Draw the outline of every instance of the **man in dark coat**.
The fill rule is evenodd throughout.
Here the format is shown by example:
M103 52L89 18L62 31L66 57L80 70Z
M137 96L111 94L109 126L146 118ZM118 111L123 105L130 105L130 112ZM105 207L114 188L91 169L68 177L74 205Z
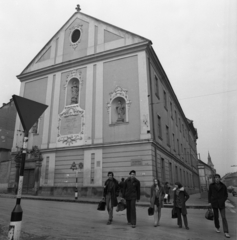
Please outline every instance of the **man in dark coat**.
M106 201L107 210L109 215L109 219L108 220L107 225L111 224L113 219L113 207L117 206L117 198L119 195L119 186L118 182L114 177L114 176L113 172L108 172L108 178L106 181L104 185L104 191L103 195Z
M136 174L137 173L133 170L129 172L130 177L129 178L125 180L123 192L123 198L127 199L126 200L127 208L127 220L129 225L133 225L132 226L134 229L136 226L136 201L138 202L140 199L140 181L135 178Z
M216 228L216 232L219 233L220 233L219 214L218 210L220 211L222 219L224 234L225 232L225 237L229 238L230 237L228 229L228 225L225 214L225 201L227 200L228 196L227 188L220 180L220 176L219 174L215 174L214 177L214 183L213 183L209 185L208 200L210 206L212 206L214 214L214 223Z

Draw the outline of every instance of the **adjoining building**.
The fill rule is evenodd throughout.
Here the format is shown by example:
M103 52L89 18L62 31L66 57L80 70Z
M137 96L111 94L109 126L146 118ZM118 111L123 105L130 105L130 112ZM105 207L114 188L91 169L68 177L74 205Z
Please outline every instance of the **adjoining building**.
M207 197L208 189L209 191L209 186L214 180L214 175L216 172L216 171L210 155L208 151L208 162L207 164L199 159L198 162L198 168L200 180L200 187L201 197Z
M142 197L149 196L151 183L155 177L159 178L163 183L167 181L172 183L179 181L192 193L199 191L199 183L197 151L197 131L193 125L193 121L187 119L166 74L153 48L150 40L82 13L79 9L48 42L18 77L21 82L20 96L45 104L49 106L32 129L29 135L28 148L33 149L26 160L24 183L25 188L30 189L39 194L73 194L76 181L76 173L71 168L74 161L78 170L78 182L79 196L101 195L108 171L113 171L116 179L127 178L130 171L134 169L137 173L137 178L141 181ZM17 147L22 146L22 137L17 133L23 129L17 117L13 148L13 154L17 155ZM9 191L13 190L16 178L12 177L9 182ZM11 170L13 176L18 165L13 162Z
M2 107L0 107L0 191L2 192L6 192L8 187L8 183L10 171L11 163L11 152L13 141L14 132L16 117L16 109L14 103L12 99L7 103L3 103Z

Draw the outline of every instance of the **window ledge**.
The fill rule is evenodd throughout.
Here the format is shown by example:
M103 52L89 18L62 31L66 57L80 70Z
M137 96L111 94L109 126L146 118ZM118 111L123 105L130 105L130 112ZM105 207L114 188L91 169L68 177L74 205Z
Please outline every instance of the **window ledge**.
M125 125L129 124L129 122L115 122L117 123L112 123L108 125L111 126L112 128L112 126Z
M159 95L156 93L155 94L158 99L160 99Z

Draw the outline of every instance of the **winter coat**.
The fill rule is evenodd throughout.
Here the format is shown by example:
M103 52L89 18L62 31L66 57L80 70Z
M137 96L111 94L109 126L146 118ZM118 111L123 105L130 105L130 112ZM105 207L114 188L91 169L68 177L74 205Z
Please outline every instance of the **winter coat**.
M119 195L119 184L117 180L113 178L114 187L113 188L111 194L111 201L113 206L117 206L117 198ZM110 179L107 179L104 185L104 190L103 195L105 198L108 193L108 188Z
M135 178L134 177L133 182L129 176L129 178L125 180L123 192L123 198L125 198L127 200L131 200L133 199L140 200L140 181Z
M155 199L156 197L156 192L155 187L153 184L151 187L151 196L150 198L151 208L154 208ZM159 206L162 207L163 207L163 203L165 192L164 193L164 188L162 187L160 187L159 198Z
M183 188L185 187L182 187L178 190L180 190L179 195L178 195L180 199L182 208L181 207L181 211L182 215L186 215L187 213L187 211L185 203L189 198L189 196L185 189ZM177 200L176 189L172 191L174 191L174 202L173 200L174 206L173 204L174 208L175 213L176 212L175 210L176 206L176 204L175 206Z
M164 185L164 188L165 194L169 194L170 190L170 186L168 185Z
M218 190L215 185L215 183L210 184L209 187L208 197L208 201L210 204L211 202L212 208L221 208L219 209L225 208L225 201L227 200L228 196L227 187L221 181L220 183L220 189Z

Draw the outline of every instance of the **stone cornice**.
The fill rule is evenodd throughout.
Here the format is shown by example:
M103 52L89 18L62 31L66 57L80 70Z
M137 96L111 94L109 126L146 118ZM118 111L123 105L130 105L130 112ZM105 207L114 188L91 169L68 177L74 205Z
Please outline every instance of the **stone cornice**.
M150 43L149 41L143 41L145 42L138 43L131 45L126 46L115 49L113 49L95 54L90 55L80 58L68 61L53 65L40 69L30 72L21 74L16 77L22 82L36 78L46 76L50 74L67 70L75 67L84 66L88 64L94 63L96 62L108 60L112 58L123 56L125 55L134 53L145 50Z

